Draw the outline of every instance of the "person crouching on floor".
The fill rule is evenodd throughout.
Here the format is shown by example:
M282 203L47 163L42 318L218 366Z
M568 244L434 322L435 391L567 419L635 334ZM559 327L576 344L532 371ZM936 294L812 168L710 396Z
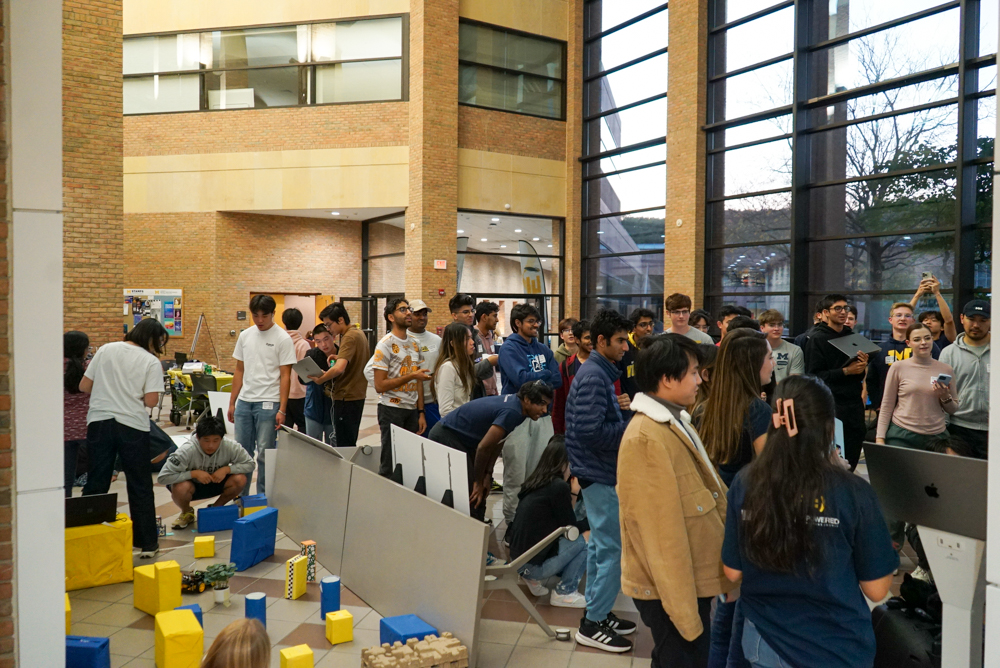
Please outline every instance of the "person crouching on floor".
M234 440L226 437L226 423L220 408L216 416L206 415L198 421L194 435L167 459L158 477L158 482L165 485L171 492L173 501L181 511L172 529L182 529L195 522L195 516L190 504L195 500L201 500L219 496L213 506L223 506L237 497L245 487L255 468L255 463L243 447Z

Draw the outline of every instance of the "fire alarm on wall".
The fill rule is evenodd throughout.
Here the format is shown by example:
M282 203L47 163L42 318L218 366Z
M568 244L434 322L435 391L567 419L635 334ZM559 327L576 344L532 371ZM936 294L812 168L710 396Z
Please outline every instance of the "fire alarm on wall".
M443 288L438 290L438 295L442 297L444 297L446 293L445 288L444 290Z

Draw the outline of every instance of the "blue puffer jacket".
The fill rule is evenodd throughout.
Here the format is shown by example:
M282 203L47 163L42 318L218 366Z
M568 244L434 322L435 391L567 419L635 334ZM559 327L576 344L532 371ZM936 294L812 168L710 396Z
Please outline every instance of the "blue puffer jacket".
M627 424L615 396L614 383L620 376L620 370L603 356L595 351L579 369L571 385L565 408L566 428L566 446L570 461L572 474L583 481L613 486L617 481L617 463L619 446Z

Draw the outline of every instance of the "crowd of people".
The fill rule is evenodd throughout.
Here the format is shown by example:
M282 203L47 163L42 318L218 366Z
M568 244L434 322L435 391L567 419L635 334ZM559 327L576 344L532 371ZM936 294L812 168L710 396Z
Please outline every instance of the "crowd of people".
M376 390L382 447L380 474L394 475L390 432L393 424L466 454L471 515L485 522L488 496L501 490L508 559L515 559L557 528L576 525L581 535L552 543L520 570L527 588L553 605L582 611L576 642L610 652L629 652L637 624L612 612L620 591L631 598L654 639L653 666L871 666L876 645L866 601L886 598L906 527L883 516L871 487L854 472L865 441L987 457L990 302L976 299L962 306L960 334L935 277L923 279L912 303L893 303L888 319L890 335L877 354L850 357L833 343L853 333L859 312L844 295L829 294L817 303L813 327L788 341L783 313L727 305L713 318L680 293L664 300L670 327L657 334L655 312L641 307L626 315L603 308L590 320L562 319L555 351L542 341L543 315L530 303L514 305L507 318L505 339L497 333L500 305L458 293L449 302L451 320L440 337L426 329L431 310L423 300L388 299L383 312L387 330L372 349L341 303L327 305L307 340L298 335L303 315L287 308L276 327L274 299L260 294L250 301L253 323L237 339L229 419L235 422L235 439L228 439L222 413L200 419L190 442L168 456L159 474L181 511L176 527L194 522L190 501L212 497L221 505L248 491L256 467L258 493L265 493L263 451L275 446L275 430L283 424L340 447L356 446L367 387ZM147 318L120 342L103 345L88 361L86 335L70 331L65 338L66 451L76 474L78 452L87 451L87 494L106 492L117 469L125 473L136 546L145 557L157 554L148 407L155 405L163 385L159 360L170 335L157 321ZM301 383L290 367L308 355L321 371ZM923 296L934 297L938 309L913 315ZM503 459L502 481L493 480L497 459Z

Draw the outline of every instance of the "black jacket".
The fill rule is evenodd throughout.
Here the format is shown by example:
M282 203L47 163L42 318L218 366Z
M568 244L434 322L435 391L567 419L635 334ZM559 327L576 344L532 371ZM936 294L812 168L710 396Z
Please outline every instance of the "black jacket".
M560 478L555 478L547 485L528 493L519 493L519 502L514 520L510 528L510 556L513 561L559 527L574 525L582 532L590 529L587 520L577 520L574 509L574 503L569 483ZM541 565L548 558L559 553L557 540L530 560L530 564Z
M825 323L817 323L813 328L807 341L804 353L806 374L813 375L821 379L830 389L838 406L862 406L861 394L865 373L850 375L844 374L843 369L850 361L847 355L832 345L829 341L853 334L851 327L844 326L840 332L836 332Z

